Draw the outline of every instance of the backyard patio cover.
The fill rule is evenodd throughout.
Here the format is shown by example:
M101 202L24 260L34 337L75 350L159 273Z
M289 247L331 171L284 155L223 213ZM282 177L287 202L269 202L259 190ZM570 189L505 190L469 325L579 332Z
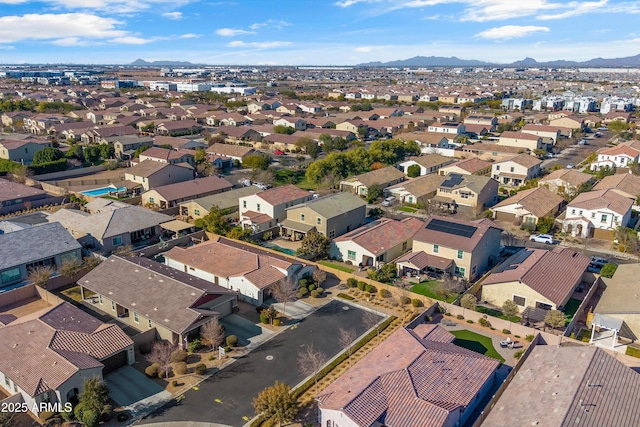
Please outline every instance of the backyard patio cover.
M183 230L191 229L193 226L193 224L188 223L184 221L178 220L173 220L160 224L161 228L165 229L166 230L172 231L177 233Z
M288 229L289 229L303 233L307 233L314 228L315 228L315 226L307 224L296 222L292 220L288 219L284 219L281 224L281 227Z

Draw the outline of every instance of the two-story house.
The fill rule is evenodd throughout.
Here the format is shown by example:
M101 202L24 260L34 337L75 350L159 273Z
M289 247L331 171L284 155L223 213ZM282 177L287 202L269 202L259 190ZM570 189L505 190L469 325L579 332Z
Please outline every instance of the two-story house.
M431 200L443 205L450 207L463 206L468 206L472 208L476 211L482 210L496 203L498 188L498 182L491 178L485 176L471 175L464 175L456 173L449 173L438 186L436 195Z
M24 164L31 164L36 153L48 147L52 147L51 142L28 138L23 140L5 139L0 139L0 158Z
M451 173L481 175L489 175L491 171L492 163L475 157L471 157L442 167L439 170L440 175L445 176Z
M498 118L494 116L470 115L463 120L464 125L478 125L485 126L489 132L494 132L498 122Z
M347 191L357 195L365 197L367 196L369 187L377 185L384 189L390 186L405 180L405 174L392 166L388 166L380 169L373 170L363 174L348 178L340 182L340 191Z
M195 165L195 150L181 149L177 150L158 147L152 147L139 154L139 158L141 162L148 160L164 163L174 164L187 163L191 165Z
M282 236L291 238L293 240L300 240L310 231L315 229L319 233L332 239L357 228L364 224L366 220L366 204L361 198L349 193L335 193L286 208L286 218L282 221L280 226Z
M483 219L471 221L435 216L431 216L416 233L413 238L413 252L404 255L396 261L400 275L404 275L410 271L417 273L427 271L451 274L472 281L478 277L496 263L499 259L501 237L502 229L489 219ZM410 261L421 251L420 257L424 259L424 263L416 270L416 264Z
M524 126L521 130L522 133L530 134L536 136L543 138L543 142L550 144L555 144L561 136L561 129L557 126L550 126L529 124Z
M153 188L174 183L186 181L194 179L194 170L192 166L186 163L176 164L158 162L151 160L145 160L125 170L125 180L138 184L146 191Z
M465 124L457 123L446 122L444 123L434 123L428 126L428 132L437 133L447 134L460 135L465 134L466 130Z
M564 198L544 187L536 187L531 189L520 191L514 195L503 200L491 208L493 218L497 220L506 221L519 225L524 223L533 225L537 224L539 219L544 217L555 216L564 202Z
M599 152L597 161L590 165L590 170L598 170L603 167L616 168L624 168L629 167L630 163L637 163L640 157L640 143L637 141L632 141L630 142L621 144L603 149Z
M309 201L312 197L311 193L303 190L291 184L266 190L256 194L239 198L239 214L240 222L244 228L250 229L255 233L268 230L275 227L287 217L286 209L292 206Z
M586 237L592 237L613 240L615 228L628 226L631 216L632 200L611 189L581 193L567 205L564 217L559 218L562 223L562 231L573 236Z
M216 207L222 211L228 219L237 221L239 208L238 203L238 199L246 196L253 195L261 191L257 186L247 186L203 197L199 197L195 199L181 202L179 203L180 209L180 214L185 218L190 217L195 220L208 215L211 210Z
M420 176L438 172L442 168L455 162L455 159L437 154L429 154L416 157L410 157L407 161L401 162L397 167L407 175L409 167L416 165L420 167Z
M544 187L556 193L563 193L571 197L575 196L583 185L593 182L593 175L581 172L575 169L558 169L545 176L540 178L537 185Z
M530 150L532 151L546 147L542 141L542 137L540 136L522 132L505 131L500 136L497 145L516 147Z
M517 187L521 185L527 180L534 178L540 174L542 161L532 155L522 154L508 160L493 163L491 174L492 178L496 180L502 185Z
M230 190L233 185L228 181L215 175L182 182L156 187L147 191L142 194L142 202L143 206L159 207L160 209L164 209L176 206L182 202Z
M306 121L300 118L284 116L280 118L273 121L274 126L280 126L291 127L297 131L301 131L306 129L307 125Z
M107 138L107 142L113 144L116 159L127 160L132 158L137 148L145 146L150 148L153 144L153 138L148 136L128 135L123 136Z

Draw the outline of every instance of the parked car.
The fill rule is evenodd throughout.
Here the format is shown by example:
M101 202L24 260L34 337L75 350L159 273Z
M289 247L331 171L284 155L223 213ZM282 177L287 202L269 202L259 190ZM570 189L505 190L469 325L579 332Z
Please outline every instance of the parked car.
M566 168L568 169L572 169L574 168L574 164L572 163L568 163L570 164L567 164Z
M279 150L275 150L274 153L276 155L284 155L285 153L283 151Z
M550 159L555 157L553 153L548 153L544 156L549 159Z
M608 260L601 257L600 257L595 256L591 258L590 265L591 265L602 268L605 265L610 262Z
M394 196L390 196L390 197L385 198L382 204L384 205L382 206L389 206L394 203L396 199Z
M593 135L597 138L599 138L603 135L602 134L601 132L597 132Z
M579 145L588 145L588 140L586 139L582 139L579 143Z
M546 234L532 234L530 237L530 241L539 243L554 244L554 241L553 236Z

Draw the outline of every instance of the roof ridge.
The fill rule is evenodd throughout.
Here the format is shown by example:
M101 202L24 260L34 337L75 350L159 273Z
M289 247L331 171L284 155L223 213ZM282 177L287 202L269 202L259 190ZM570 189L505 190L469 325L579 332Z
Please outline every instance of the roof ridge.
M112 255L119 259L130 262L130 263L156 274L168 279L179 282L191 288L201 292L202 294L206 294L208 292L203 289L196 287L189 283L179 280L164 273L153 270L143 265L127 259L118 255ZM180 271L164 264L157 263L159 264L175 270ZM195 278L201 279L196 276L192 276ZM132 256L128 258L133 258Z

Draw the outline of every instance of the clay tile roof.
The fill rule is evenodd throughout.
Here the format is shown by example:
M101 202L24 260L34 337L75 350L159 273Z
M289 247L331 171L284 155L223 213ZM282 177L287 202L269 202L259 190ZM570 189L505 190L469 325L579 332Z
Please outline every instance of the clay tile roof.
M466 171L472 174L483 170L491 167L492 163L487 161L482 160L478 158L469 158L450 165L444 167L444 169L451 167L456 167Z
M415 233L422 227L423 222L416 218L409 218L399 221L386 218L382 218L334 239L335 242L352 241L372 253L377 255L386 251L412 238Z
M273 188L258 193L257 196L272 205L277 205L298 200L306 197L306 198L310 199L310 193L297 187L292 184Z
M8 200L15 200L15 199L32 197L46 194L43 190L18 183L4 179L0 179L0 205L2 205L2 202Z
M607 190L600 190L582 193L577 196L574 200L569 203L569 207L574 208L581 208L587 210L592 210L604 208L607 208L621 215L623 215L630 209L634 202L628 198L621 195L614 190L609 189Z
M470 252L479 244L481 240L490 228L501 230L496 224L487 219L471 221L456 219L445 217L431 216L414 236L414 241L438 244L442 246L462 250L466 252ZM469 238L462 235L458 235L443 231L438 231L429 228L431 223L435 220L449 224L449 228L454 229L459 225L473 232Z
M530 168L542 163L542 161L536 157L526 154L521 154L505 161L497 163L500 164L506 162L511 161L526 167Z
M531 140L537 141L540 137L535 135L530 134L521 132L508 131L504 131L500 136L501 139L504 138L516 139Z
M384 185L390 182L404 178L405 174L392 166L388 166L383 168L374 170L357 176L356 179L366 186L369 187L375 184Z
M424 167L429 168L440 165L448 164L453 162L453 159L451 157L447 157L437 154L429 154L416 157L410 157L409 161L410 160L414 161L420 165Z
M640 177L630 174L616 174L614 175L606 176L597 184L593 188L594 191L612 189L620 191L627 194L635 199L640 193Z
M542 217L550 213L553 209L558 207L564 200L562 197L555 193L554 193L543 187L537 187L535 188L521 191L493 206L492 209L498 209L506 206L510 206L516 204L537 217Z
M568 183L576 187L593 179L592 175L585 173L579 171L574 169L560 169L552 172L548 175L542 178L538 181L541 183L558 179Z
M640 155L640 151L634 148L627 145L618 145L612 147L601 150L599 154L614 156L625 155L634 158L638 157Z
M201 195L207 193L224 191L232 188L233 185L225 179L214 175L207 177L156 187L149 191L155 191L165 199L169 201L190 197L193 198Z

